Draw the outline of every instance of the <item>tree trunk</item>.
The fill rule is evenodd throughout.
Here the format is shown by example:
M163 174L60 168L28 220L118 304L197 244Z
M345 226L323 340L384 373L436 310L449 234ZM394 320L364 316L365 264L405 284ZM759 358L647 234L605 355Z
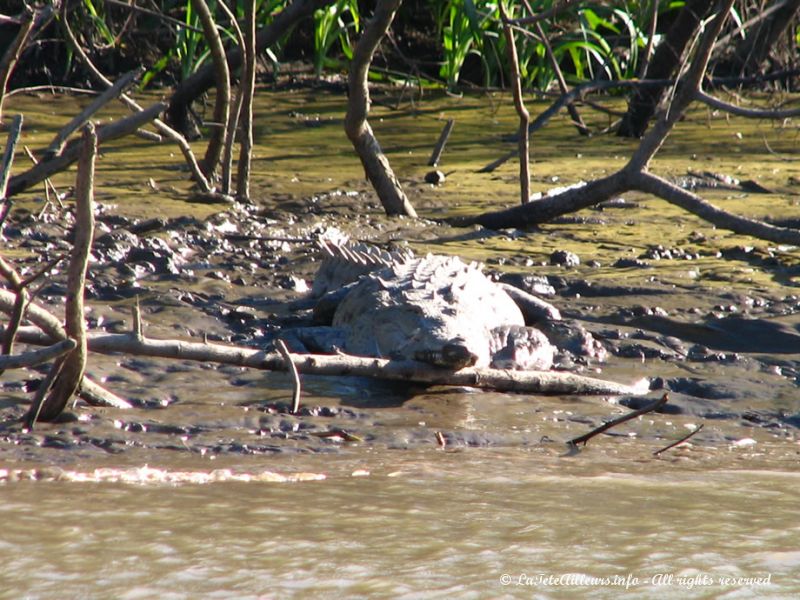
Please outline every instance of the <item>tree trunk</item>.
M367 120L370 101L368 83L368 72L374 53L387 31L402 0L379 0L373 17L365 27L355 50L349 73L349 99L344 128L362 162L367 177L371 183L388 215L404 215L416 218L416 212L408 200L390 166Z
M706 0L688 0L669 30L664 40L657 48L648 70L647 79L671 79L675 77L684 61L691 41L697 33L701 22L710 12L715 4ZM669 86L638 88L630 100L628 110L624 116L617 132L618 136L639 138L646 130L650 121L655 113L656 108Z
M725 61L721 67L722 71L732 76L743 76L757 75L764 70L765 64L779 39L791 25L796 24L794 20L800 8L800 0L774 0L770 6L781 5L747 31L746 36L736 47L730 59Z

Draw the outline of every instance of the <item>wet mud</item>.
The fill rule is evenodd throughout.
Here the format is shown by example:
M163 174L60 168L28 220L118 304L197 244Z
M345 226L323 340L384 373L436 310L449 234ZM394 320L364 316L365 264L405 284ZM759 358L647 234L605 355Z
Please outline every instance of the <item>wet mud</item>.
M606 438L639 439L656 449L700 423L712 423L691 440L699 448L733 443L753 436L786 444L794 453L800 420L797 390L800 365L800 299L795 282L800 269L800 251L773 246L717 230L665 203L632 194L536 228L498 231L448 228L437 220L443 216L499 206L516 196L513 165L483 180L473 171L498 151L486 148L487 122L494 142L509 129L510 115L483 114L481 99L471 107L480 117L458 125L448 151L463 157L441 182L426 183L427 168L418 159L441 126L432 108L412 113L413 129L393 113L378 127L412 201L423 217L416 221L383 217L376 198L364 183L340 136L318 137L338 122L338 104L328 97L296 95L262 117L278 123L261 134L270 136L254 191L257 204L201 205L186 202L186 194L172 194L171 175L116 174L108 159L99 168L97 228L87 284L87 321L91 331L129 332L133 305L140 305L147 336L164 339L210 340L258 348L269 347L277 332L311 323L306 298L318 263L317 238L336 227L354 239L389 247L456 255L484 263L492 277L517 285L552 302L564 316L578 321L604 345L605 360L564 362L560 367L625 383L649 378L653 392L641 398L591 398L521 395L391 384L376 380L303 376L302 411L290 415L291 382L287 375L210 364L141 357L91 354L87 373L134 404L133 410L89 407L79 401L60 421L23 432L18 423L44 370L6 372L0 382L0 461L70 464L89 457L119 456L138 463L169 453L194 456L304 455L342 453L354 448L398 449L520 446L557 454L563 452L563 442L668 391L670 400L660 413L608 433ZM5 254L26 274L70 250L70 204L58 209L34 200L16 207L5 226ZM628 150L610 156L603 140L587 141L578 154L564 151L565 124L541 141L553 153L536 158L534 184L541 190L608 172ZM707 192L711 199L736 211L789 224L798 200L786 188L787 169L760 164L747 178L758 177L773 195L720 186ZM719 160L692 154L694 131L667 144L655 165L668 175L690 160L733 172L748 141L721 154L728 124L717 124L720 142L709 143L708 152L720 152ZM36 301L60 315L66 286L65 265L61 262L36 292ZM297 115L318 116L313 140ZM140 201L122 206L116 199L123 193ZM319 165L300 170L313 153Z
M358 446L387 449L492 447L513 446L561 452L563 442L629 409L639 408L666 389L671 400L650 420L654 425L634 434L656 446L679 436L688 423L715 422L719 425L698 434L693 444L735 443L756 428L777 439L795 440L800 422L796 396L800 351L800 300L791 295L753 295L667 283L648 277L638 284L591 281L574 272L581 262L552 261L546 270L511 257L487 261L492 276L542 296L592 332L605 348L605 360L564 363L560 367L624 382L650 377L652 394L625 398L568 398L514 395L406 385L356 378L303 377L303 403L298 415L290 412L291 383L285 374L247 371L240 368L136 356L91 356L87 373L134 403L132 410L89 407L79 402L56 424L40 424L32 431L23 431L18 423L38 382L34 373L6 373L2 382L0 458L66 464L86 458L131 453L140 459L165 453L187 453L210 457L339 453ZM290 212L238 204L208 218L132 219L100 210L87 290L90 330L121 333L130 330L132 304L140 305L148 337L205 339L253 347L270 347L275 333L312 323L309 309L302 310L319 257L316 238L347 221L350 235L382 245L436 251L442 240L473 238L478 244L535 237L538 231L457 231L431 221L407 224L360 212L361 194L334 195L337 212L350 211L349 218L331 218L318 198L308 202L303 212ZM17 249L19 269L32 269L69 249L69 219L47 223L18 210L5 228L8 247ZM36 301L58 312L66 289L59 269L39 290ZM617 268L658 272L652 263L668 251L653 246ZM526 427L509 424L510 414L525 414ZM624 428L607 436L632 435ZM475 412L486 411L477 427Z

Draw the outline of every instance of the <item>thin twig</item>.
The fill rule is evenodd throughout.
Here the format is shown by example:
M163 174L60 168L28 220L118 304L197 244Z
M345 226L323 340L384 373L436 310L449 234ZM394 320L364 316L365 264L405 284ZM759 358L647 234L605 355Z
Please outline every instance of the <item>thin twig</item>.
M650 7L651 11L648 24L648 40L643 57L640 63L637 75L639 79L645 79L647 74L654 47L657 27L658 16L659 0L650 0Z
M112 4L119 7L127 9L131 11L149 15L162 20L176 27L197 33L203 33L203 30L199 28L186 23L186 22L178 20L161 13L138 6L132 2L123 2L119 0L105 0L107 4Z
M552 68L556 76L557 81L562 94L568 93L569 89L558 60L553 51L548 38L541 25L538 20L535 24L536 32L539 37ZM581 135L588 136L592 133L584 122L574 103L570 102L566 106L576 128ZM529 14L535 14L528 0L522 0Z
M642 415L656 410L663 406L668 400L668 394L664 393L662 397L643 407L617 418L607 422L585 434L572 439L566 443L570 446L576 447L580 444L586 444L588 440L620 424L638 417Z
M704 428L704 424L700 424L700 425L690 432L678 440L660 449L653 452L653 456L658 456L662 453L679 445L683 443L695 435Z
M50 203L50 194L52 193L58 203L59 207L63 209L63 204L61 201L61 196L49 177L45 177L44 181L45 185L46 202L42 209L39 213L39 217L45 213L47 207ZM36 157L27 145L23 145L23 150L26 155L34 166L38 165L40 161Z

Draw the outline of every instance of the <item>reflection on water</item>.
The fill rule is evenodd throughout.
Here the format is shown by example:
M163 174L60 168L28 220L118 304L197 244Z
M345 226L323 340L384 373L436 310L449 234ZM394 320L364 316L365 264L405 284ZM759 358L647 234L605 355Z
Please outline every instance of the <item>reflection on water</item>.
M460 452L392 452L331 461L329 479L296 483L212 483L201 485L66 484L62 482L17 483L0 487L3 530L0 546L2 597L151 598L418 597L575 597L576 593L610 598L627 584L632 597L790 597L800 591L800 555L795 495L799 475L781 472L684 470L662 463L664 472L631 464L633 473L608 472L572 458L541 462L530 451L477 449Z

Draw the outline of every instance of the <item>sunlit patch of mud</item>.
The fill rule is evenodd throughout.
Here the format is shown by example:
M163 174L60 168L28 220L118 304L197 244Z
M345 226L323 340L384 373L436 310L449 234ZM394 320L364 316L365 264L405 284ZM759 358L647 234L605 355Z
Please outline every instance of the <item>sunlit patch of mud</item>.
M52 481L86 483L120 483L138 485L198 485L231 482L258 483L290 483L325 480L327 475L321 473L303 472L284 474L267 470L255 472L236 472L230 469L216 469L209 471L186 471L155 468L146 465L138 468L98 468L86 472L53 468L17 469L0 469L0 483L23 481Z

